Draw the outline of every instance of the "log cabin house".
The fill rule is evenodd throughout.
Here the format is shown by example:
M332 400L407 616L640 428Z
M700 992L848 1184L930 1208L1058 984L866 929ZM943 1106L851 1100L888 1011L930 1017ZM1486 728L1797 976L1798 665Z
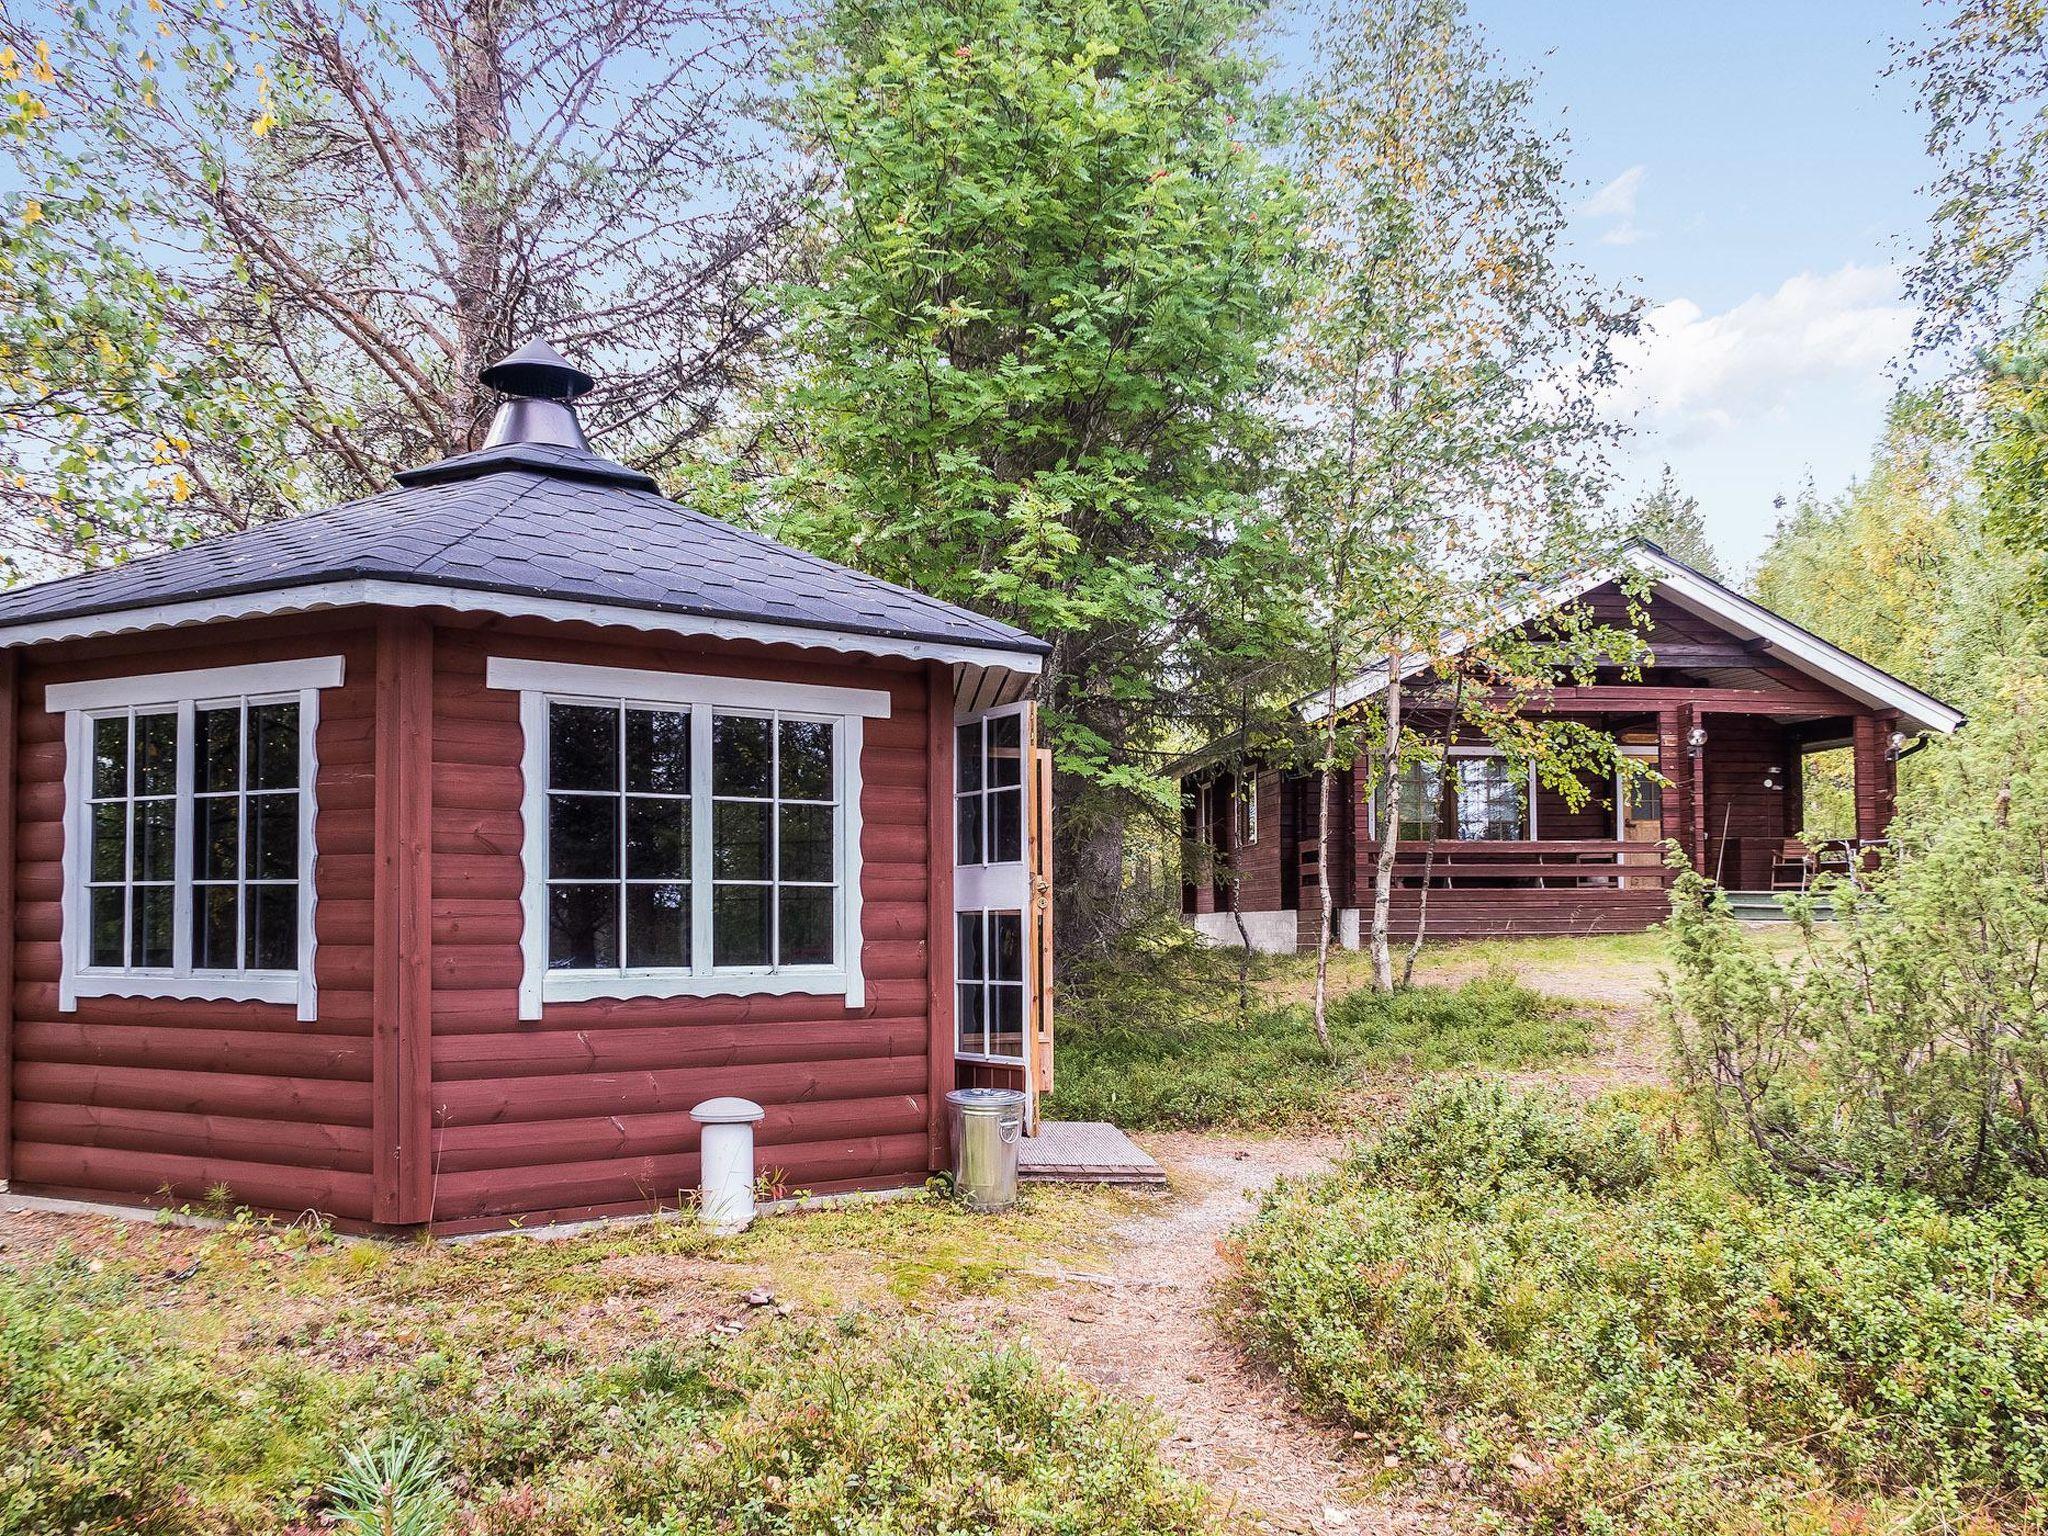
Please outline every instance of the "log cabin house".
M318 1211L345 1229L453 1233L670 1206L698 1183L694 1103L737 1094L765 1105L756 1158L792 1186L820 1193L917 1184L947 1161L941 1095L958 1084L1042 1087L1049 1081L1048 776L1028 696L1047 646L1019 631L674 505L648 476L590 451L572 405L594 382L537 342L481 375L503 398L484 448L403 473L383 495L0 596L0 865L0 1175L17 1192L130 1205L197 1201L215 1191L272 1214Z
M1428 866L1427 933L1442 938L1623 932L1650 927L1668 914L1667 840L1738 899L1803 887L1822 867L1846 868L1886 835L1893 810L1897 763L1921 738L1958 729L1961 713L1749 600L1641 540L1622 550L1621 565L1544 595L1544 604L1581 604L1603 624L1633 628L1650 648L1638 674L1603 665L1590 685L1553 687L1528 707L1593 723L1657 773L1595 784L1576 810L1556 790L1513 772L1498 751L1470 733L1455 736L1447 765L1411 764L1402 787L1392 930L1413 937ZM1212 877L1183 883L1183 914L1209 939L1280 953L1314 945L1321 916L1317 777L1241 760L1225 742L1183 763L1184 842L1219 855L1188 866ZM1336 775L1337 830L1328 854L1338 942L1355 948L1369 927L1377 849L1370 763L1361 761ZM1815 844L1804 842L1803 759L1836 747L1853 753L1854 834ZM1421 737L1442 739L1446 713L1410 684L1407 726ZM1339 692L1339 707L1357 707L1385 691L1383 669L1358 676Z

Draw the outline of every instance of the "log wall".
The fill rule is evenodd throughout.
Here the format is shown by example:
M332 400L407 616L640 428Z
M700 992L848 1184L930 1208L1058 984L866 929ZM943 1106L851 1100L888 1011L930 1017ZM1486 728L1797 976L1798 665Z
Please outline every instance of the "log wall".
M315 1207L347 1223L373 1218L371 929L372 925L374 636L362 622L312 617L219 627L202 636L157 635L54 647L21 653L11 799L18 856L14 864L11 1179L18 1190L104 1201L197 1201L224 1185L238 1202L289 1214ZM318 1020L300 1023L292 1004L83 997L70 1014L59 1011L64 773L63 719L44 710L44 688L54 682L334 654L344 656L344 685L320 694L316 907Z
M446 1231L498 1223L513 1215L569 1219L670 1205L698 1182L698 1136L689 1107L731 1093L760 1101L769 1113L757 1130L758 1160L792 1187L820 1191L918 1182L931 1168L929 933L928 675L918 664L831 657L790 649L656 641L632 643L525 626L446 624L436 628L433 658L431 905L432 1223ZM888 690L891 717L866 721L862 777L865 1007L849 1011L838 997L645 998L547 1005L539 1022L518 1020L522 791L518 694L484 687L485 660L493 654Z

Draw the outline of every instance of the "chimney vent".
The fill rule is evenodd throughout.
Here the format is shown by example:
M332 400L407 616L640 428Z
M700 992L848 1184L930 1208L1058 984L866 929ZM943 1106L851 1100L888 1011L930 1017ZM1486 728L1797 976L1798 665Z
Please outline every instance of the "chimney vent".
M535 339L480 372L478 381L506 396L498 406L484 445L485 449L517 444L541 444L589 451L573 402L594 389L595 379L567 362L545 341Z

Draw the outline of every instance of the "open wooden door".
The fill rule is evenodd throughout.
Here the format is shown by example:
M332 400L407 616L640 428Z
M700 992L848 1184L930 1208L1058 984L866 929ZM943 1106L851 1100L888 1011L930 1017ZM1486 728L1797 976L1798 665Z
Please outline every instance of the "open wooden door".
M1048 876L1049 758L1036 744L1035 706L1027 702L956 714L954 807L955 1073L957 1085L1015 1088L1027 1092L1026 1131L1036 1133L1036 1097L1050 1083L1050 881Z

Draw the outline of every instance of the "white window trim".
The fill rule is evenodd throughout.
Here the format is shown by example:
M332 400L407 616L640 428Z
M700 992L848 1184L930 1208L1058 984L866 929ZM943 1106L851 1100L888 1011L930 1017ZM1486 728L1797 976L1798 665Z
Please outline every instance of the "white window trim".
M519 693L522 731L522 974L519 990L519 1018L539 1020L546 1004L606 999L779 995L843 996L848 1009L866 1003L862 955L861 763L866 719L890 717L892 705L885 691L495 657L487 659L486 686ZM692 956L710 953L711 796L696 780L697 764L709 765L710 712L805 715L836 720L839 868L836 946L841 963L826 967L673 968L582 972L551 971L547 965L546 865L548 708L551 701L691 709L692 713Z
M319 692L343 682L343 658L333 656L48 685L44 708L63 715L65 749L59 1011L75 1012L79 998L107 996L193 1000L292 1003L301 1021L317 1019L317 986L315 977L316 847ZM210 704L295 701L299 708L299 821L298 954L295 972L195 972L188 963L165 970L95 969L84 962L84 889L90 791L90 719L105 712L175 706L179 720L176 856L179 869L173 915L173 936L188 935L191 919L192 811L189 756L195 710Z

